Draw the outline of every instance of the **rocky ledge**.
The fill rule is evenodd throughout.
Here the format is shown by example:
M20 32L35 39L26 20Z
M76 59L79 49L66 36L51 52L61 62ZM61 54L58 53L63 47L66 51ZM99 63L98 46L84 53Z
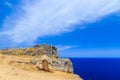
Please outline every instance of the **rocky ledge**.
M23 64L27 66L26 67L28 67L28 64L31 68L29 69L32 69L40 71L44 71L53 73L57 71L65 72L69 74L73 74L73 66L71 61L69 60L71 59L65 58L60 58L57 52L57 48L51 45L48 45L45 44L41 45L34 45L34 47L32 48L18 48L6 49L0 50L0 54L3 55L1 59L4 58L6 55L7 59L4 61L4 59L3 59L3 63L4 62L7 62L8 64L20 67L22 67L23 70L23 65ZM83 80L80 78L79 76L79 80ZM11 58L9 59L10 56L14 58ZM26 68L24 66L24 68L25 70ZM17 58L15 58L16 55ZM75 80L74 78L73 80ZM78 80L77 78L76 80Z

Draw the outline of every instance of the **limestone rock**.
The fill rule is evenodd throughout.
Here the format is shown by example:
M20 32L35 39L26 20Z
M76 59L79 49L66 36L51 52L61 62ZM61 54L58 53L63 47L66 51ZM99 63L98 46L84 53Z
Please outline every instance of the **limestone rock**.
M0 50L1 55L2 54L15 55L23 55L32 56L34 57L38 56L37 59L35 58L31 61L30 60L30 64L36 65L37 68L41 70L48 71L56 71L54 70L58 71L62 71L66 72L73 73L73 69L72 62L71 63L70 59L66 59L62 58L59 57L57 52L57 48L51 45L44 44L42 45L34 45L34 47L32 48L17 48Z
M73 69L72 62L68 59L54 59L56 58L53 59L45 55L43 56L41 56L41 57L38 61L36 65L36 67L40 69L41 70L50 71L51 70L55 71L53 70L58 71L62 71L70 73L73 73ZM44 67L46 64L47 69ZM45 64L44 66L44 62L46 62ZM45 68L45 69L44 70L44 68Z
M34 50L34 55L46 55L50 57L58 57L57 50L58 49L53 46L44 44L45 45L36 45L34 46L35 52Z
M52 65L55 70L68 72L71 73L73 73L73 66L71 61L69 60L71 59L57 59L53 60L53 61Z
M38 61L36 65L36 66L38 69L50 72L52 69L51 70L51 65L52 63L51 58L47 57L49 56L44 55L42 56L41 57Z

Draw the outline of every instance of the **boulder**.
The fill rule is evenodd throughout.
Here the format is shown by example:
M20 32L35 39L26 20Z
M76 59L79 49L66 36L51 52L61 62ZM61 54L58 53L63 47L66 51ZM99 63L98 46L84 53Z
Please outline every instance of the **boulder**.
M41 56L36 65L37 68L41 70L47 71L48 72L52 71L51 66L51 62L52 64L51 58L50 58L46 55L42 55L44 56Z

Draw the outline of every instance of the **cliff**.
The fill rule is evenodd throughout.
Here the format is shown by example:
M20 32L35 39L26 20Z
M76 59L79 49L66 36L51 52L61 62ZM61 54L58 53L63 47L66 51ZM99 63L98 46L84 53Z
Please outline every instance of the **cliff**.
M3 77L3 79L0 78L0 80L9 80L7 79L13 80L17 80L22 79L19 77L25 77L24 80L28 79L29 80L34 80L32 79L41 80L73 80L83 80L80 77L74 74L73 73L73 66L71 61L69 60L71 59L61 58L60 58L57 52L57 48L53 46L44 44L45 45L36 45L32 48L24 48L8 49L0 50L0 71L4 71L0 73L1 74L0 77ZM4 76L8 76L9 77L4 77ZM30 75L29 76L29 77L26 76Z

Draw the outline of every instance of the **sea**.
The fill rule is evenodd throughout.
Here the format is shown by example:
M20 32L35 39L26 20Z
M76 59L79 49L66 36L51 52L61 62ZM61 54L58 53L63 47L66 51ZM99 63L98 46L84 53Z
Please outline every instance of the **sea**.
M73 64L74 69L74 73L79 75L79 76L83 78L83 80L120 80L120 58L70 58Z

